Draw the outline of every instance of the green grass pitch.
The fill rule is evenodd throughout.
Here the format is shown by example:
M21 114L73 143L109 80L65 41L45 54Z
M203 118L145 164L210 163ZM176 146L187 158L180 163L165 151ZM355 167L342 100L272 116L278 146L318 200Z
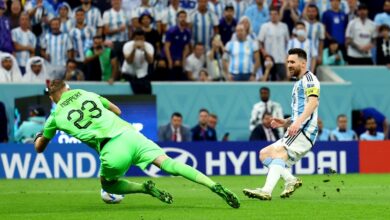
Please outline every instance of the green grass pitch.
M102 202L100 196L100 188L98 179L71 179L49 180L0 180L0 219L94 219L141 219L145 220L166 219L181 219L185 220L198 219L334 219L390 219L390 174L384 175L339 175L321 175L301 176L304 185L289 199L282 199L278 196L282 190L282 182L274 189L272 202L246 198L242 193L242 189L246 187L255 188L263 184L266 176L238 176L212 177L215 181L220 182L238 195L241 201L240 209L232 209L221 199L215 195L208 189L179 177L166 177L153 179L158 187L168 191L175 197L172 205L165 204L150 196L142 194L127 195L121 204L109 205ZM132 181L143 182L149 178L128 178Z

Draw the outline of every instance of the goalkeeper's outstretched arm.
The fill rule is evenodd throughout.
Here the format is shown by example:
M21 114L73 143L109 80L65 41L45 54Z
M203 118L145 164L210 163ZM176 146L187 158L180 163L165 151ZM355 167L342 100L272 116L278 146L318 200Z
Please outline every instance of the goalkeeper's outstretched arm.
M50 140L44 137L42 132L38 132L40 133L37 133L35 138L34 141L34 146L37 153L42 153L45 149L50 141Z

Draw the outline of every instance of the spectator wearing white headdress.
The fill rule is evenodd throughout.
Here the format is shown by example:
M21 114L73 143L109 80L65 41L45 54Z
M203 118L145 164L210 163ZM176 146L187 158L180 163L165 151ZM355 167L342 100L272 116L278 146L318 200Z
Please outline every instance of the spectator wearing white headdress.
M20 82L22 78L22 75L19 68L18 64L16 60L11 54L7 53L0 53L0 83L5 82Z
M35 56L35 57L30 58L27 62L26 68L26 72L23 77L23 82L38 82L45 83L46 80L49 79L48 75L46 71L46 66L43 58Z
M60 19L61 20L60 31L64 33L69 33L72 29L74 25L73 20L72 10L68 3L64 2L62 4L61 2L57 9L56 13L57 15Z

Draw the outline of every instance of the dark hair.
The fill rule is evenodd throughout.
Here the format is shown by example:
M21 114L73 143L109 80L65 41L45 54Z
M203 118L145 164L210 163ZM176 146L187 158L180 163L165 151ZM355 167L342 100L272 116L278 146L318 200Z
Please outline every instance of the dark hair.
M95 35L93 38L93 40L98 39L102 39L103 41L103 36L101 35Z
M68 59L66 63L67 66L70 62L71 63L77 64L76 60L72 59Z
M202 43L198 42L196 44L195 42L194 48L196 48L196 46L200 46L204 47L204 45Z
M138 21L140 24L143 18L143 17L147 16L145 17L149 17L151 23L153 23L154 19L151 14L146 11L140 15L138 19Z
M268 54L264 56L262 60L263 61L262 66L263 73L264 73L266 69L265 64L266 58L270 58L272 61L274 65L273 66L270 71L269 75L269 79L272 81L277 81L277 70L275 64L275 59L270 55ZM268 79L267 80L268 82Z
M302 21L298 21L295 23L295 27L299 25L303 25L306 29L306 26L304 22Z
M209 116L213 118L218 119L218 116L214 113L210 113Z
M379 31L380 32L381 32L385 30L386 30L390 31L390 26L389 26L386 24L382 24L381 26L380 24ZM389 1L390 3L390 0Z
M269 87L262 87L259 89L259 93L263 90L270 92L270 91Z
M133 38L135 38L137 36L143 36L144 37L145 36L145 32L140 28L138 28L134 30L133 34Z
M272 114L270 112L266 111L263 113L262 119L264 119L266 115L267 116L268 114L268 116L272 116Z
M370 116L365 119L365 123L367 123L367 121L372 120L374 120L376 122L375 118L371 116Z
M330 39L329 41L329 45L334 44L339 44L337 43L339 42L334 39Z
M279 11L277 7L270 7L269 12L270 13L272 12L270 11L275 11L279 13Z
M199 72L199 76L201 72L203 72L207 75L205 76L209 76L209 74L207 70L208 69L202 68Z
M330 45L334 44L338 44L338 42L336 40L332 39L329 40L329 44L328 55L331 56L333 54L337 54L340 49L339 48L334 52L336 53L332 53L331 49L330 51Z
M368 10L368 8L366 4L362 3L360 3L358 7L358 10Z
M340 114L337 116L337 120L339 120L341 118L346 118L348 117L344 114Z
M319 9L316 4L310 4L309 3L308 8L312 8L316 9L317 13L316 20L319 21L320 19L320 14Z
M201 108L199 111L199 113L206 112L208 115L209 113L209 111L205 108Z
M176 18L177 18L181 15L179 14L183 14L187 15L187 12L183 10L181 10L176 13Z
M85 13L85 12L81 7L79 8L75 11L75 15L76 14L79 12L81 12Z
M231 5L229 4L225 6L224 11L233 10L234 12L234 7Z
M300 58L306 60L307 60L307 56L306 52L302 49L298 48L293 48L289 50L288 53L290 55L297 55L299 59Z
M61 23L61 19L59 17L55 17L50 20L50 24L54 21L59 21L57 22Z
M182 118L182 114L178 112L174 112L173 114L172 112L171 118L176 117Z

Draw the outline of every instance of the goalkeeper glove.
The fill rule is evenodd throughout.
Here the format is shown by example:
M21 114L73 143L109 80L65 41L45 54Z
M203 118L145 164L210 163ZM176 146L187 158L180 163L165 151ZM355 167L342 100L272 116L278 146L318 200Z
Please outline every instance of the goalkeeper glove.
M41 132L43 131L39 132L35 135L34 142L35 144L38 138L43 136L43 132Z

